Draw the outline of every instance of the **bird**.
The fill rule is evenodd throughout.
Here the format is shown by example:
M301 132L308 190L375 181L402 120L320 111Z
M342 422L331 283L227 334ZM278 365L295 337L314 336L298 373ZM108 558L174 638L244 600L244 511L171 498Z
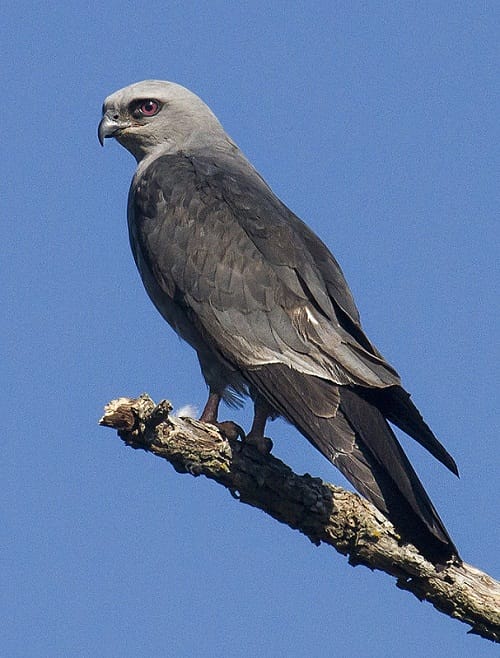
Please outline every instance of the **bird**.
M202 99L178 83L148 79L117 90L105 99L98 129L99 142L112 137L138 161L128 194L128 230L133 256L147 293L163 318L196 352L209 395L200 420L231 432L218 418L221 401L237 406L247 396L254 402L252 429L242 438L264 453L272 446L265 434L267 420L284 417L349 480L353 486L392 522L403 541L414 544L424 557L438 566L460 560L458 551L390 425L394 425L414 439L458 477L456 462L432 432L405 389L398 375L365 334L354 299L338 262L321 239L275 195Z

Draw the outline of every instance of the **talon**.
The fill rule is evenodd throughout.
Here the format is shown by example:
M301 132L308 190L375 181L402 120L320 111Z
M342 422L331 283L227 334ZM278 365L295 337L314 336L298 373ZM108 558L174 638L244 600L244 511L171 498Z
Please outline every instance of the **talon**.
M261 454L265 455L270 454L273 447L273 443L270 438L259 435L253 435L251 433L243 439L244 443L254 446Z
M218 428L218 429L224 438L230 440L235 440L240 438L244 441L245 434L242 428L238 425L232 421L225 421L221 422L210 422L210 424Z

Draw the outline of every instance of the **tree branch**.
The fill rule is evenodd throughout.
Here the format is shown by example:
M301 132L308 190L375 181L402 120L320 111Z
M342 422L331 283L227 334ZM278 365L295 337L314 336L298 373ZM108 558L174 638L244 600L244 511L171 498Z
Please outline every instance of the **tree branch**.
M169 461L178 472L205 476L226 487L235 498L264 511L281 522L303 533L317 546L323 541L348 557L351 565L363 564L371 569L377 569L394 576L398 587L410 591L421 600L429 601L437 610L472 626L470 632L500 643L500 584L491 577L468 564L451 564L439 572L411 544L403 544L391 523L367 501L354 494L309 475L297 475L286 465L272 455L263 455L252 446L222 437L216 427L187 418L178 418L168 415L173 408L166 400L157 405L145 394L136 399L121 398L108 404L100 424L116 429L121 439L129 446L146 450Z

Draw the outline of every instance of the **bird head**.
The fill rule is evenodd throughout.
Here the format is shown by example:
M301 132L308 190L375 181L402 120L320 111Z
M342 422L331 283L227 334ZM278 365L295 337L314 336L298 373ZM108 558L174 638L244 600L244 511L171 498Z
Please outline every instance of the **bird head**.
M187 152L208 146L221 141L230 141L216 117L202 100L189 90L175 83L155 80L147 80L130 85L109 95L104 102L98 130L99 142L104 145L104 138L114 138L123 146L132 153L138 162L153 153L175 153L181 151Z

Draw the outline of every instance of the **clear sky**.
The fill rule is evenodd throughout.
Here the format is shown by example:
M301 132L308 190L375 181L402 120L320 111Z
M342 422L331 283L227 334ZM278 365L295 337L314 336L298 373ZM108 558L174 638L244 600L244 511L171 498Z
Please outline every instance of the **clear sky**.
M460 465L460 481L407 439L404 444L465 560L499 577L498 469L498 283L499 136L498 49L500 9L498 2L158 2L52 3L23 0L4 4L0 17L2 52L2 183L1 332L2 392L0 654L11 657L106 656L367 657L494 656L496 647L466 633L467 628L396 588L388 576L348 566L345 558L233 500L225 490L205 480L180 475L154 456L125 448L112 432L97 425L104 403L115 397L149 392L154 398L203 406L206 391L194 355L163 322L144 293L129 250L125 215L128 186L135 167L134 158L113 142L100 149L96 134L103 98L122 86L146 78L173 79L200 94L284 202L312 226L338 256L355 295L367 334L398 370L425 417ZM277 455L296 469L345 485L339 473L291 428L278 421L268 427ZM248 414L223 413L248 426Z

